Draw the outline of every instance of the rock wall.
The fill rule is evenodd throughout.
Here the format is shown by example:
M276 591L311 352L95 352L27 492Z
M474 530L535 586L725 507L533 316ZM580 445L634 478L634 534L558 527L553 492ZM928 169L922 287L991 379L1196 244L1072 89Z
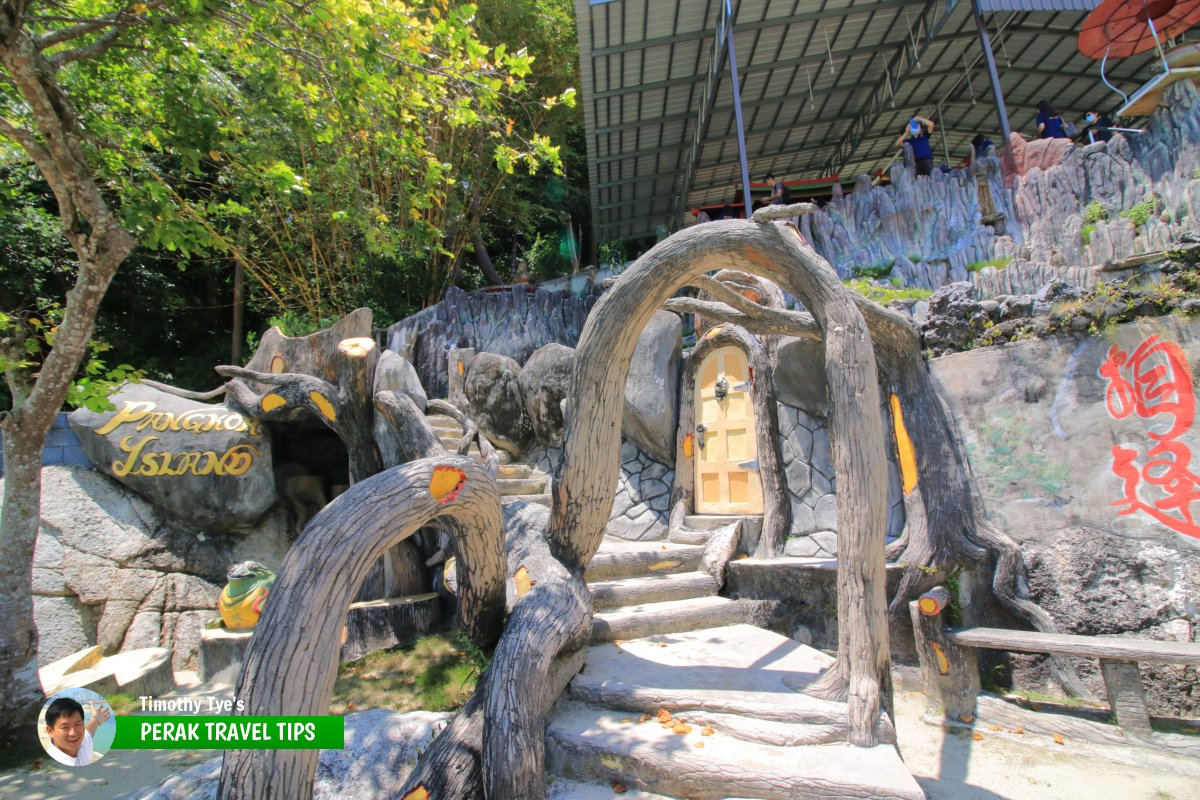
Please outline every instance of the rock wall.
M931 371L959 427L990 517L1019 542L1029 567L1030 591L1066 632L1093 635L1127 634L1152 639L1200 642L1200 484L1191 465L1200 445L1200 427L1195 418L1200 349L1200 321L1172 315L1118 325L1103 335L1036 339L945 356L931 361ZM1142 665L1152 708L1163 713L1200 713L1196 667ZM1029 689L1050 686L1041 658L1013 656L1014 682ZM1025 627L995 609L983 609L985 623ZM1079 662L1098 697L1104 697L1094 661Z
M952 280L966 280L968 263L990 259L995 248L993 228L979 223L982 215L1000 212L1011 219L1012 212L1000 178L999 159L987 158L968 169L959 169L917 178L910 168L898 164L892 169L890 186L874 186L869 176L860 176L851 195L843 195L839 185L833 186L833 199L820 211L801 218L801 230L814 247L844 279L854 277L857 269L892 270L886 275L906 286L934 288ZM989 208L981 210L981 196Z
M205 534L172 519L150 503L105 475L84 468L59 466L43 468L42 521L35 549L33 576L35 621L39 634L39 663L45 664L91 645L100 645L107 654L148 647L166 647L172 649L174 669L194 669L201 628L208 621L217 617L216 604L229 565L252 558L277 571L289 544L287 514L278 506L255 527L237 535Z
M1098 279L1094 267L1135 254L1163 249L1183 231L1200 230L1200 92L1192 82L1180 82L1169 89L1168 104L1154 112L1143 134L1116 135L1111 141L1080 147L1061 142L1014 142L1020 173L1007 176L1012 188L1006 188L999 158L984 158L969 167L917 178L910 165L893 165L890 186L874 186L868 176L860 176L852 193L844 196L837 185L831 202L815 213L801 218L801 231L844 279L860 271L883 276L903 286L933 289L951 281L974 280L979 297L1030 293L1054 278L1087 289ZM1148 219L1140 224L1119 215L1146 200L1153 205ZM1096 200L1106 208L1106 218L1086 223L1084 210ZM966 265L994 259L1009 260L1003 267L985 267L968 275Z
M394 324L386 332L387 349L398 352L414 364L423 386L430 397L445 398L448 390L447 353L453 348L467 348L509 357L521 365L536 350L550 342L575 347L588 313L596 298L590 282L584 282L585 295L579 296L516 285L501 291L481 291L468 294L454 286L450 288L441 302Z

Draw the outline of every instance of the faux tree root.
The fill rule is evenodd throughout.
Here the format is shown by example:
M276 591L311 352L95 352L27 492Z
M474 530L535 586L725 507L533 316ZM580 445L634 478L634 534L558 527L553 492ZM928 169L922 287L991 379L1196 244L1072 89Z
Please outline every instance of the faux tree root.
M289 551L246 654L237 689L247 715L307 715L327 713L338 667L338 648L349 605L373 565L388 550L436 517L455 519L464 535L456 542L459 558L459 608L461 628L482 647L490 647L500 636L504 618L505 570L500 500L495 482L476 461L456 456L416 461L358 482L318 514ZM232 750L224 756L219 793L222 800L310 797L318 750Z

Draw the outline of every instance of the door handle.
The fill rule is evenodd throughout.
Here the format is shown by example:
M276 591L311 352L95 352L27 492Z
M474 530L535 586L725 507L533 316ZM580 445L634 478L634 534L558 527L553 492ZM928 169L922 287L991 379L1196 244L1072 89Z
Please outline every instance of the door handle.
M698 438L698 444L701 449L705 449L705 439L704 434L707 430L706 426L702 423L696 424L696 430L699 435Z
M744 469L750 471L759 472L760 469L758 459L750 461L742 462L737 465L740 469Z
M744 382L734 386L732 391L744 392L748 392L752 391L752 385L748 382Z

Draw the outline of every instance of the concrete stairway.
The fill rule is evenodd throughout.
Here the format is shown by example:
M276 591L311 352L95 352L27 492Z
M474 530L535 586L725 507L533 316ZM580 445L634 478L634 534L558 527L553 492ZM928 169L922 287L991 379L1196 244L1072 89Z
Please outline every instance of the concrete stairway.
M555 777L549 795L556 800L585 800L604 797L693 798L699 800L869 797L914 800L925 797L890 743L864 749L847 744L847 705L805 695L803 690L833 662L829 656L782 636L747 624L749 609L741 602L718 597L719 582L701 567L709 534L732 519L690 518L688 526L669 542L626 542L609 536L586 571L595 604L592 641L583 671L574 678L551 714L546 733L547 768ZM883 741L895 741L890 721L882 717L879 730Z
M496 449L500 463L497 476L497 483L504 503L519 500L530 500L549 507L550 503L548 480L545 476L534 475L532 467L527 465L510 463L511 457L506 451ZM461 438L464 432L461 426L449 416L438 414L431 414L426 416L434 432L446 447L452 450ZM477 444L472 442L468 455L481 461L481 455Z

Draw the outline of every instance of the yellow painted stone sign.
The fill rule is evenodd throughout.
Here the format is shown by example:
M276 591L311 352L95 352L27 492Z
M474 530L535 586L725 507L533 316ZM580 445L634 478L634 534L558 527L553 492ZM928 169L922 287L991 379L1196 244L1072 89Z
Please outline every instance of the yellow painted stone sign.
M121 437L119 448L126 455L112 462L112 473L117 477L136 475L148 477L194 475L240 476L246 474L260 450L252 445L241 443L219 452L212 449L156 452L146 448L161 437L149 432L139 438L137 434L148 430L156 432L189 432L199 436L211 432L245 433L249 436L260 436L259 423L227 409L197 409L177 414L165 411L156 411L156 404L148 401L125 401L122 408L95 433L105 436L124 426L130 426L136 433Z

